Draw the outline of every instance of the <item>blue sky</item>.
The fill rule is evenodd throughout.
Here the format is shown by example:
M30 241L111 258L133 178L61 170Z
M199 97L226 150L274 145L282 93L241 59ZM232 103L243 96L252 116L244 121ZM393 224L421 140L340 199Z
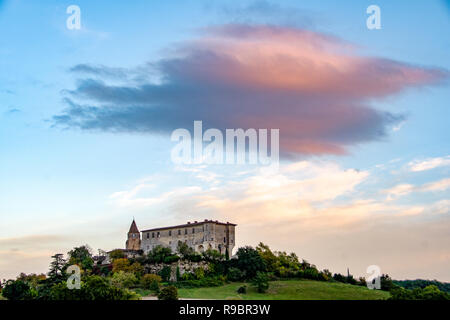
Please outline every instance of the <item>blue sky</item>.
M166 133L125 131L111 132L96 128L85 130L72 126L59 126L54 117L65 113L68 107L64 99L68 97L83 105L101 105L106 101L90 96L83 100L80 84L92 76L69 71L76 65L100 66L104 70L117 67L131 77L140 72L147 72L146 63L167 60L172 51L191 45L191 39L203 39L198 30L224 25L276 26L285 30L310 30L316 35L331 35L357 46L355 56L391 59L417 70L450 70L448 30L450 26L450 13L445 1L376 1L381 8L382 30L367 30L365 10L373 1L276 1L213 1L135 1L131 4L107 1L76 1L81 10L81 30L68 30L66 8L73 2L8 0L0 3L0 279L21 272L45 272L51 254L86 242L95 248L110 249L123 246L126 232L134 215L140 229L206 218L229 219L239 224L237 236L238 245L266 242L276 249L291 250L321 267L343 273L347 267L362 276L367 265L376 264L396 278L417 277L450 280L449 221L449 98L448 78L436 83L405 87L391 94L368 96L362 103L375 110L404 115L402 120L386 128L385 134L368 139L354 140L345 146L346 153L300 153L296 159L282 158L281 173L268 176L253 167L180 167L170 163L170 151L173 145ZM119 83L129 89L137 85L118 79L102 79L108 85ZM416 266L404 266L401 261L416 261L419 257L430 261ZM279 198L263 199L254 196L262 192L277 194ZM327 188L326 176L335 177L328 193L322 194L321 188ZM302 234L292 241L283 236L287 231ZM263 227L254 220L252 214L261 211ZM275 231L259 233L269 226ZM266 180L274 182L260 189Z

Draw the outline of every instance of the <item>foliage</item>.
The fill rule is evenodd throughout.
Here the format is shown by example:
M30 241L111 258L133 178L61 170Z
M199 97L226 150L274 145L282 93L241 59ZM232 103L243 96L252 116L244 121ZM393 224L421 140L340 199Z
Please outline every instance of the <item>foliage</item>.
M406 289L424 288L430 285L435 285L440 290L445 292L450 293L450 283L438 282L440 281L434 280L427 280L417 279L415 280L393 280L393 283L398 286L402 287Z
M20 280L27 283L31 286L31 288L37 289L39 283L44 282L42 281L46 280L46 275L44 274L40 274L38 275L33 273L28 275L24 273L21 273L17 278L17 280ZM0 287L1 289L1 285Z
M391 296L389 299L394 300L450 300L450 294L442 291L435 285L430 285L423 288L418 287L411 290L400 287L395 287L390 290Z
M245 272L242 271L238 268L232 267L228 269L227 276L228 280L233 281L239 281L245 278Z
M238 259L237 261L237 265L240 270L245 272L247 279L254 278L257 274L257 272L262 272L266 271L266 264L260 255L257 250L249 246L238 248L237 255Z
M203 268L199 267L194 270L194 274L196 279L199 280L203 279L205 276L205 272Z
M64 258L63 259L63 254L57 254L51 257L53 259L50 265L50 270L49 270L47 282L54 284L66 280L65 270L66 268L66 262Z
M263 293L266 292L269 287L268 278L267 274L262 272L257 272L256 276L253 278L251 283L256 287L259 293Z
M164 282L168 282L170 280L171 272L171 268L168 266L164 266L158 273L158 275L160 275Z
M381 290L387 291L391 291L395 286L391 278L386 274L382 274L380 278Z
M124 250L118 249L111 251L109 255L111 260L120 259L126 258L125 257L125 255L123 251Z
M210 262L220 262L224 260L225 258L225 256L221 254L218 250L213 249L209 249L205 251L202 254L204 260Z
M160 284L162 280L162 279L159 275L153 274L147 274L143 276L141 280L141 283L144 289L149 289L155 291L159 291Z
M158 295L158 299L161 300L178 300L178 289L174 286L167 286L162 289Z
M223 276L211 276L205 277L199 280L195 279L191 280L187 280L179 281L173 284L179 288L190 288L211 287L216 287L224 285L226 282L226 277L222 275ZM186 273L184 273L182 278L183 278Z
M130 272L134 274L135 276L140 278L144 272L144 267L138 262L134 262L133 265L132 263L128 269L128 272Z
M112 271L115 273L121 271L128 272L130 267L130 263L128 259L124 258L117 258L119 259L115 259L112 264L113 266L113 267Z
M178 241L177 246L177 251L181 257L182 259L186 259L188 260L190 256L194 255L195 252L194 249L189 246L185 243L181 241Z
M2 290L2 295L9 300L29 300L33 299L37 296L37 292L26 282L22 280L8 280L4 286Z
M176 261L179 259L177 255L173 254L171 248L169 247L164 247L160 245L159 245L155 247L148 253L147 258L147 263L160 263L164 262L169 263Z
M69 265L76 265L80 266L83 270L92 270L94 263L94 261L92 257L92 249L87 245L82 245L84 246L76 247L68 252L69 261L68 262Z
M247 293L247 289L246 285L242 285L244 286L240 286L237 290L237 293L240 294L245 294Z
M121 271L114 273L110 280L110 283L114 286L121 289L134 287L137 283L137 278L134 273L133 273Z

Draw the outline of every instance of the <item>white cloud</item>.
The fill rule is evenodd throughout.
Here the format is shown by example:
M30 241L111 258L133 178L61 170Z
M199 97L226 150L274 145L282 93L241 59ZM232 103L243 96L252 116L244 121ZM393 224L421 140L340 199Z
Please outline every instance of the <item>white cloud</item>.
M417 172L434 169L435 168L445 166L449 166L450 164L450 156L444 156L446 157L441 157L429 158L421 161L417 160L413 161L408 164L410 171Z

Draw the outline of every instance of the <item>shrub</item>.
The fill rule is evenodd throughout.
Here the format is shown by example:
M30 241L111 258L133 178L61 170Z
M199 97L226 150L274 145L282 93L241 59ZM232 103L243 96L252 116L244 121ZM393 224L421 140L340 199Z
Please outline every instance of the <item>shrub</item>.
M164 258L163 262L169 264L175 262L177 262L180 258L179 256L175 255L170 255L172 256L168 256Z
M163 269L158 272L158 276L159 274L164 282L168 282L170 279L171 272L171 268L168 266L164 266Z
M266 273L261 272L257 272L256 276L252 279L252 283L257 289L259 293L264 293L269 287L268 278Z
M130 263L128 259L124 258L117 258L119 259L115 259L112 264L113 265L113 269L112 270L114 273L117 272L121 271L128 272L130 267Z
M245 278L245 272L244 272L237 268L233 267L232 267L228 269L227 277L229 281L239 281Z
M9 300L30 300L36 297L37 294L35 290L32 289L28 283L21 280L8 280L2 290L2 295Z
M147 258L147 262L150 263L160 263L165 262L165 259L171 256L177 256L172 253L172 251L170 247L164 247L160 245L159 245L155 247L148 253ZM174 258L168 258L171 259L176 259Z
M247 292L247 288L244 284L244 286L239 287L237 291L238 294L246 294Z
M158 299L161 300L178 300L178 291L176 287L174 286L167 286L162 289L158 295Z
M147 274L143 276L141 282L144 289L148 289L159 292L159 287L162 280L162 279L159 275L153 274Z
M122 259L126 257L125 256L124 252L120 249L116 249L116 250L111 251L109 255L112 260L118 259Z
M135 274L128 272L121 271L114 273L110 280L111 284L116 287L122 289L126 288L130 288L136 285L137 283L137 279L135 275Z
M194 270L195 277L197 280L201 280L205 277L205 273L203 268L199 267Z

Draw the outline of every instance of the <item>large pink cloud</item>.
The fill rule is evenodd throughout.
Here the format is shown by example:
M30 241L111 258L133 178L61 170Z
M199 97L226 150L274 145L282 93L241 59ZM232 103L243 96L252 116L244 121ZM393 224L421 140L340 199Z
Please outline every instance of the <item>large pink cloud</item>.
M193 120L203 120L206 127L225 128L279 128L282 154L342 154L351 145L378 139L384 135L388 126L402 120L404 116L375 109L368 102L399 93L408 88L437 84L448 77L448 72L437 68L425 68L383 58L360 55L358 47L332 36L301 29L273 26L226 25L204 29L198 38L178 46L164 59L150 63L138 70L139 75L159 70L162 81L157 83L141 80L114 86L99 78L114 71L105 67L80 65L73 69L98 77L82 79L68 102L70 106L64 114L54 117L55 123L89 129L155 132L167 132L180 127L191 128ZM73 101L87 98L91 104L86 106ZM128 80L136 70L129 72Z

